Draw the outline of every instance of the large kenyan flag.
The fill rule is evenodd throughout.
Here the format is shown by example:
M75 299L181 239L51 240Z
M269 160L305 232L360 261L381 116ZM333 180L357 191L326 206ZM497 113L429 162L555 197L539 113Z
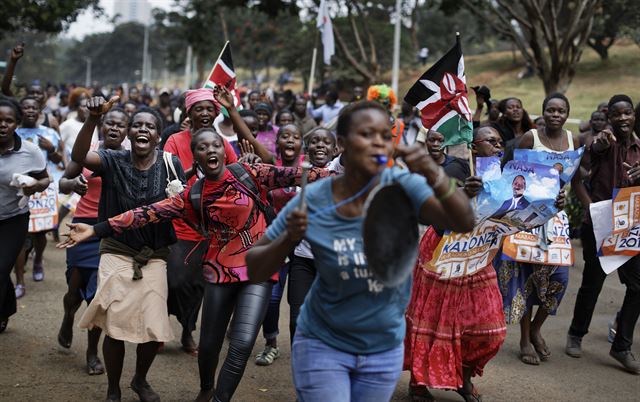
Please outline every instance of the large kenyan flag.
M227 40L217 60L212 69L206 82L204 83L203 88L210 88L212 89L217 86L227 87L229 91L233 94L236 100L236 108L241 105L239 95L236 91L236 74L234 70L231 53L230 42Z
M421 112L423 126L428 129L437 131L443 134L445 138L444 146L466 143L470 144L472 140L472 115L468 102L464 62L459 36L458 36L455 46L422 75L420 79L413 85L404 98L406 102L418 108Z

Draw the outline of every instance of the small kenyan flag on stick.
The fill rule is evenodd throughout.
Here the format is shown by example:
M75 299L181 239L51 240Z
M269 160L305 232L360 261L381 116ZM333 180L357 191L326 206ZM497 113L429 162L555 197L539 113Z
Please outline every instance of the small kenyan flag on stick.
M234 70L231 53L230 43L228 40L224 46L206 81L203 86L203 88L210 88L212 89L218 86L226 87L235 98L236 108L241 105L239 95L236 91L236 74Z
M445 55L426 71L410 89L404 99L408 103L418 108L421 112L421 117L424 128L440 132L445 138L444 146L448 146L465 143L469 145L472 141L473 132L472 115L468 102L465 71L459 33L457 33L456 43Z

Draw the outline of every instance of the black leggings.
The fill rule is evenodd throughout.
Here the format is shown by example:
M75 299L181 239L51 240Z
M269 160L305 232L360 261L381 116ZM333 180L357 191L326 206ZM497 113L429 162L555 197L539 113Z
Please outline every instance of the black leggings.
M272 287L272 282L264 282L257 284L244 282L229 284L205 284L198 361L201 385L201 390L211 390L214 386L214 378L219 356L232 312L234 316L231 326L229 347L227 355L218 376L214 400L225 402L231 399L241 379L266 313L270 298Z
M5 219L0 221L0 246L2 250L0 253L0 320L4 320L12 315L16 312L16 307L15 290L10 275L18 255L23 247L28 230L29 214L27 213Z
M294 255L291 260L289 271L288 296L288 302L290 306L290 339L292 343L293 341L296 329L296 321L305 298L316 276L315 260Z

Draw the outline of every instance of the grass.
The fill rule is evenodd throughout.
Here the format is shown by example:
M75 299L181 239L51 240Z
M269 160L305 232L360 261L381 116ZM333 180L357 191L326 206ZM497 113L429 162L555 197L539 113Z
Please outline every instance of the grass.
M585 120L589 119L591 113L600 102L607 101L613 94L624 93L628 95L636 102L640 101L640 50L636 44L619 44L610 49L609 61L602 62L594 51L588 48L584 51L575 76L566 94L571 103L570 118ZM545 95L542 83L537 77L522 80L516 79L523 66L522 58L518 57L515 65L511 52L497 52L481 55L465 57L467 80L468 86L485 85L491 89L492 97L500 99L510 96L519 97L523 102L524 106L531 114L538 115ZM403 95L424 71L404 71L399 87L399 92ZM475 99L469 99L475 108Z

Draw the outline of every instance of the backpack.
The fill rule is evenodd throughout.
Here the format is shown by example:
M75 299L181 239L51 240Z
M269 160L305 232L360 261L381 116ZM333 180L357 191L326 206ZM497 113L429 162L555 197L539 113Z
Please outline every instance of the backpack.
M275 219L276 214L272 206L262 197L261 192L250 173L243 164L237 163L233 163L226 166L229 171L252 199L258 208L263 214L268 226ZM198 217L201 224L201 232L208 233L207 221L203 218L204 214L202 202L202 198L204 178L199 178L193 185L189 193L189 199Z

